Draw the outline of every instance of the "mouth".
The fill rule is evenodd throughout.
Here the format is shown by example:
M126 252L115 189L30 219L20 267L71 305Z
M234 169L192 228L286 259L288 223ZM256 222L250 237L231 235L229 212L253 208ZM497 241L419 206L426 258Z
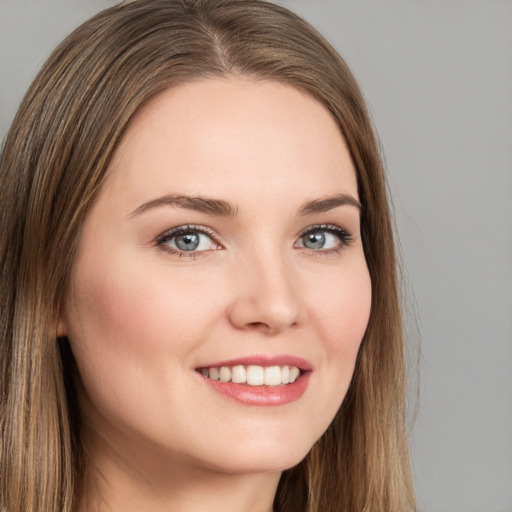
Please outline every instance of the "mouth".
M276 357L254 357L238 359L196 368L196 372L201 376L203 381L213 391L245 405L260 406L270 406L283 405L298 400L305 392L308 386L312 372L312 366L303 359L290 356Z
M201 368L197 370L206 378L225 383L231 382L237 384L243 384L254 387L262 387L260 386L274 387L286 385L293 383L305 372L296 366L286 365L263 366L255 365L235 365L233 366L215 366L207 368Z

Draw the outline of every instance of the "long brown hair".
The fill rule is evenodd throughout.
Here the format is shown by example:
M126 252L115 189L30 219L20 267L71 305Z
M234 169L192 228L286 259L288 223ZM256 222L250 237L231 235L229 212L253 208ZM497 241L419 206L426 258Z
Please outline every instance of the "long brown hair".
M394 243L384 177L378 148L362 95L345 62L311 26L286 9L263 0L137 0L109 8L82 25L54 51L26 94L8 135L0 163L0 266L1 270L0 307L0 422L2 437L0 459L0 506L4 512L70 512L76 509L83 473L79 416L73 389L73 359L65 343L57 343L55 325L82 223L104 179L111 157L131 121L147 102L168 87L202 77L232 74L287 83L312 95L328 109L337 122L349 148L356 171L362 209L361 226L364 248L372 283L372 310L349 391L331 426L299 465L284 472L274 501L277 512L383 511L398 512L415 510L405 427L404 347L398 297Z

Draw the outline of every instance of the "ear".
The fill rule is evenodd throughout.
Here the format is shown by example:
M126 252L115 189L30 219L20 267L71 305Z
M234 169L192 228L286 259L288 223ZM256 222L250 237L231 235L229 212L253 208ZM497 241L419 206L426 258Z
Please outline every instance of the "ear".
M66 322L63 311L61 309L59 312L56 328L56 334L57 338L60 338L67 337L67 329Z

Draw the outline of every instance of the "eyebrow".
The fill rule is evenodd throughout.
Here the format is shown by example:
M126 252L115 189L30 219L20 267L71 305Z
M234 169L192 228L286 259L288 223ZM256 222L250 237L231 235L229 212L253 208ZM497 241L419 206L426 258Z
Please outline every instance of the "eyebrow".
M235 217L238 213L238 208L225 200L210 198L199 196L175 195L166 195L146 202L141 205L129 215L130 218L143 213L149 210L163 206L169 206L196 211L212 215L226 217ZM327 198L308 201L298 209L298 215L303 216L312 214L325 212L341 206L352 206L356 208L360 211L361 207L359 201L352 196L347 194L341 193Z
M193 210L211 215L227 217L236 216L239 210L226 201L218 199L208 198L200 196L172 195L166 195L161 197L144 203L131 213L130 217L143 213L151 209L163 206L171 206L189 210Z
M299 208L299 215L303 216L316 213L320 213L328 211L338 207L348 205L356 208L361 212L361 203L355 198L348 194L340 193L340 194L322 199L314 200L307 202Z

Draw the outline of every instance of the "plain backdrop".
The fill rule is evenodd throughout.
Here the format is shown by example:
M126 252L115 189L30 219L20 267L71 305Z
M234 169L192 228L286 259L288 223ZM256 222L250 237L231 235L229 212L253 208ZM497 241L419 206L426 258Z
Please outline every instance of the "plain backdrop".
M419 411L410 433L416 486L423 512L512 512L512 0L282 0L283 4L303 15L329 39L349 63L367 98L383 145L402 248L407 290L406 307L410 329L412 382L416 373L416 356L421 338ZM53 47L73 28L99 10L113 4L114 0L0 0L0 138L4 137L26 88Z

